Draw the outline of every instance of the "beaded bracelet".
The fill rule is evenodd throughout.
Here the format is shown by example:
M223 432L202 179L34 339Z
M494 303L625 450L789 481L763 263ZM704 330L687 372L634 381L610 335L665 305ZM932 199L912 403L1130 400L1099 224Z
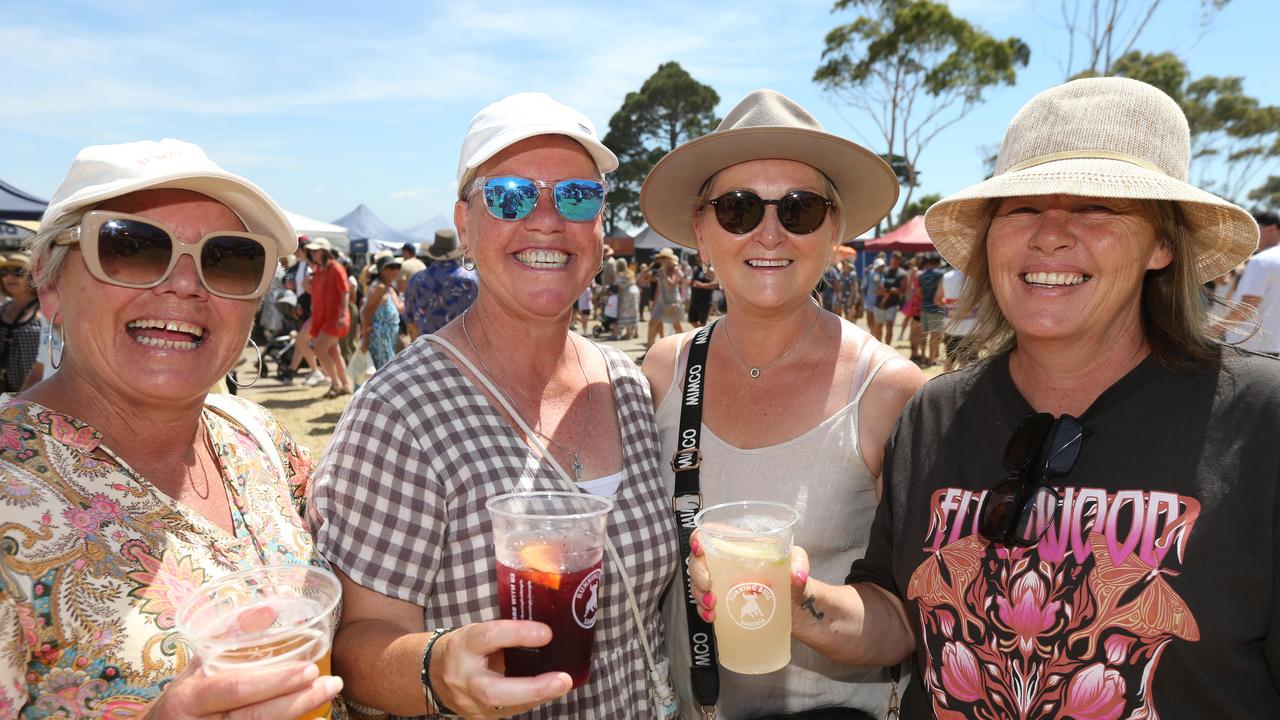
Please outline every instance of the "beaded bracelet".
M422 660L421 679L428 708L428 713L434 715L445 715L450 716L457 714L442 702L432 686L429 674L429 668L433 649L436 642L445 635L457 629L451 626L450 628L437 628L425 645Z

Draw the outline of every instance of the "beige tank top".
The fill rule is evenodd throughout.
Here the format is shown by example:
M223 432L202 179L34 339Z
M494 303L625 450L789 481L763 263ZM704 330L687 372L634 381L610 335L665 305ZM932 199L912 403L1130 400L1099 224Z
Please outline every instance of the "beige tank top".
M842 584L854 560L864 555L876 506L875 479L862 458L858 442L858 411L861 398L884 363L895 356L887 355L872 365L878 343L869 340L862 345L850 391L850 401L833 415L795 438L764 448L742 449L726 443L703 424L701 435L702 460L700 482L705 506L746 499L782 502L794 506L800 514L794 541L809 553L812 577L831 584ZM825 707L854 707L883 718L889 694L888 673L882 668L855 667L833 661L793 639L791 664L781 671L763 675L743 675L720 669L719 717L723 720L739 720ZM671 662L672 682L681 700L681 717L691 720L699 718L690 688L688 635L681 582L677 579L663 602L667 631L666 650ZM679 340L675 376L656 413L662 455L659 462L668 496L674 491L674 477L669 460L676 447L681 407L679 396L685 372L685 335Z

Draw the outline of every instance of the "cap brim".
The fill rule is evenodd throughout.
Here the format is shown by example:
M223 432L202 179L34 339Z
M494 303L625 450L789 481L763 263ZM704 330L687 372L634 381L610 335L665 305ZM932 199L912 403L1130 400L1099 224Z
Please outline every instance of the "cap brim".
M1258 227L1251 215L1236 205L1183 181L1121 160L1094 158L1072 158L1047 163L1022 170L998 175L959 192L931 206L926 214L926 229L941 255L953 266L966 271L973 250L981 244L978 234L988 223L988 204L994 199L1023 196L1062 195L1172 201L1182 206L1195 246L1197 277L1203 282L1219 277L1249 257L1258 245Z
M292 253L298 245L296 232L285 216L283 211L261 188L249 181L229 173L223 174L204 172L167 173L145 178L130 177L96 187L92 193L75 194L61 202L53 204L46 208L42 223L52 222L61 216L121 196L146 190L163 189L183 189L203 194L225 204L240 218L249 232L266 235L275 239L280 257Z
M459 178L458 189L459 197L463 200L478 167L508 147L527 139L544 135L560 135L571 138L581 144L590 155L602 174L613 172L619 165L616 155L594 136L588 133L567 131L562 125L523 125L497 134L474 152L467 162L464 174Z
M661 236L687 247L697 247L692 223L699 192L707 179L728 167L752 160L783 159L798 161L819 170L833 183L842 200L842 241L855 238L880 221L896 204L899 191L897 178L887 163L866 148L834 135L801 128L771 127L749 127L712 133L685 143L661 159L650 172L641 190L640 204L647 221Z

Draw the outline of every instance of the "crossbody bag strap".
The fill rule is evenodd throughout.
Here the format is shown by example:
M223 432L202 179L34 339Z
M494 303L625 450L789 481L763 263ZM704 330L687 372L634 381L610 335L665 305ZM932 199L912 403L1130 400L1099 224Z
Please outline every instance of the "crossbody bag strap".
M681 393L682 402L677 448L670 461L675 478L672 506L679 538L681 559L690 557L690 538L695 528L694 517L702 508L703 500L700 488L702 405L707 354L711 335L719 320L694 334L689 350ZM691 665L690 670L693 695L705 718L714 718L719 691L719 674L713 626L701 617L692 590L688 562L681 563Z
M487 389L492 397L525 435L527 441L555 471L564 486L576 493L584 493L518 413L505 396L480 369L448 341L435 334L426 334L427 340L445 349ZM673 700L669 682L661 670L650 649L642 614L627 570L610 538L606 535L605 548L623 586L632 621L636 628L656 695L658 716L662 716L663 706Z

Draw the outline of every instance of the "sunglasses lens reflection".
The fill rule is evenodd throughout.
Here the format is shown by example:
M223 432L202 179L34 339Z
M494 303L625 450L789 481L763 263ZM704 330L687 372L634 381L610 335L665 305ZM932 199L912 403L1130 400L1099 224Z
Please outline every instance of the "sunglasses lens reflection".
M604 187L598 183L579 180L557 182L554 189L555 204L560 213L566 220L574 222L585 222L595 219L601 212L605 198Z
M266 261L266 249L258 242L248 238L233 236L222 236L209 238L202 249L201 263L204 279L211 290L223 294L240 296L252 294L261 282Z
M144 223L120 219L108 221L101 226L98 237L98 259L104 273L115 281L130 284L143 285L157 281L168 268L171 252L171 238L163 229Z
M1013 544L1032 545L1038 542L1055 517L1058 503L1058 496L1051 488L1040 486L1034 491L1029 501L1025 503L1013 529L1011 540Z
M761 198L754 193L735 191L726 194L717 199L714 207L717 220L723 229L734 234L745 234L755 229L763 218L764 204Z
M483 190L486 206L490 214L496 218L506 220L522 220L533 211L538 199L538 190L537 186L521 178L508 177L490 178L485 184Z
M827 203L823 197L815 193L801 191L791 193L780 200L778 208L780 223L789 233L802 235L812 233L820 227L825 220L827 212Z

